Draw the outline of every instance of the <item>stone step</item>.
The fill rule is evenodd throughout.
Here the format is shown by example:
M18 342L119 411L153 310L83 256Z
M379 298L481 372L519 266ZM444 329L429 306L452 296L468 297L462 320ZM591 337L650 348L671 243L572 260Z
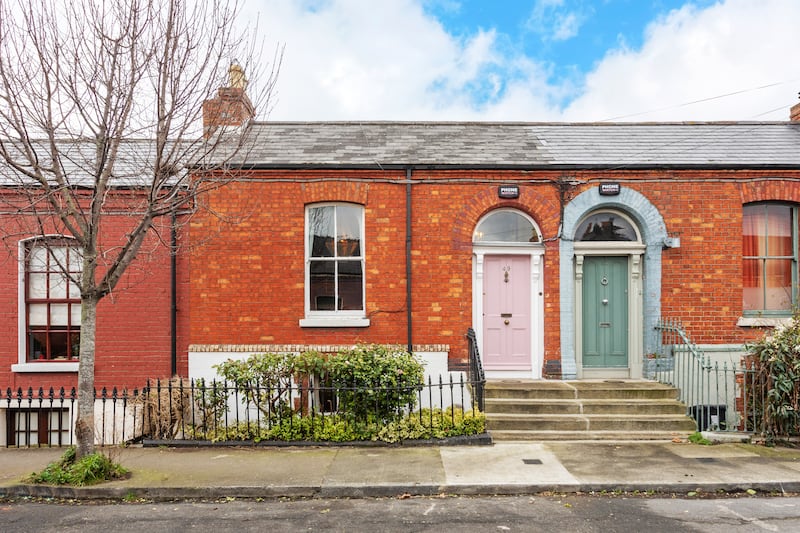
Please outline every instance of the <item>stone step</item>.
M695 428L695 422L686 415L662 414L655 414L644 417L636 415L548 415L500 414L488 413L486 417L486 428L495 437L494 432L510 430L527 431L616 431L620 432L643 431L661 431L665 432L676 431L692 432Z
M645 416L653 414L686 414L686 408L679 401L664 399L647 400L595 399L580 400L568 399L542 399L486 398L485 403L485 412L495 414L583 414L592 415L607 414L638 415Z
M657 440L670 441L676 439L686 439L691 432L671 431L564 431L546 430L530 431L508 430L490 432L494 441L580 441L584 440L599 441L652 441Z
M500 380L487 383L485 398L486 427L495 440L549 440L553 439L584 440L642 440L665 439L678 434L684 437L695 430L695 423L687 414L686 407L677 400L677 389L660 383L640 380L553 381Z
M574 381L570 382L556 381L518 381L504 380L488 382L485 389L487 398L549 399L675 399L677 394L674 388L656 382L640 381L590 381L582 382Z
M485 392L486 398L511 398L572 399L576 399L575 389L566 385L565 382L551 381L488 381L485 387Z

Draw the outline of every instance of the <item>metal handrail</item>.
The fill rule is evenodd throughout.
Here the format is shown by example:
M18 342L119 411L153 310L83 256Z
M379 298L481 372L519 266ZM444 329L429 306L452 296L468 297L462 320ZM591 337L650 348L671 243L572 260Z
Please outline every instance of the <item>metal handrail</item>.
M484 389L486 380L480 357L476 335L473 328L468 328L466 336L468 341L469 361L469 381L475 384L476 389L474 393L478 407L482 412L484 409Z
M698 430L712 429L733 431L740 430L752 431L752 417L748 415L748 404L741 399L747 397L750 381L747 375L750 371L746 367L726 362L714 362L693 343L685 328L678 320L661 318L654 328L659 333L658 352L647 356L652 366L649 373L645 368L646 376L674 387L679 391L679 400L687 406L687 411L696 421Z

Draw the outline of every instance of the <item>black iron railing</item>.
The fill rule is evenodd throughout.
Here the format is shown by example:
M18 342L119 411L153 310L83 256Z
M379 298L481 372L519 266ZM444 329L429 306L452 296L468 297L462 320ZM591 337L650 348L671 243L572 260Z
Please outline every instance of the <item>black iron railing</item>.
M469 328L466 335L468 343L469 359L469 381L474 384L474 392L478 408L483 412L484 406L484 389L486 381L485 375L482 366L475 331L471 328Z
M222 381L179 379L150 381L142 388L127 389L107 388L95 392L95 442L100 445L155 441L173 441L256 442L273 440L294 441L401 440L407 438L439 438L483 431L482 399L484 382L471 380L462 374L458 379L439 377L409 388L367 387L333 387L311 376L284 388L256 383L244 388ZM0 409L6 417L5 446L72 446L77 398L76 389L8 389L0 392Z

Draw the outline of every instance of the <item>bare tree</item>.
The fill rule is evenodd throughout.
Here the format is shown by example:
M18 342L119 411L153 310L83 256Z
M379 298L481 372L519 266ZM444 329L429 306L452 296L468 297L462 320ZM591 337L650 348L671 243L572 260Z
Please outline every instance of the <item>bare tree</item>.
M217 88L227 86L239 91L250 107L266 106L280 63L280 49L266 69L257 69L259 44L253 41L254 29L241 30L235 24L241 6L234 0L75 0L68 2L45 0L0 0L0 156L6 165L0 171L2 185L15 187L22 196L15 206L34 223L20 230L35 235L63 234L73 238L83 266L78 274L63 264L63 271L80 289L81 311L76 438L79 457L94 449L94 379L97 303L113 291L148 237L158 230L157 220L181 210L192 210L198 195L225 182L225 159L241 152L248 131L234 121L203 131L202 120L203 101ZM128 227L123 242L110 243L103 236L111 213L128 215ZM244 71L260 80L258 97L244 95Z

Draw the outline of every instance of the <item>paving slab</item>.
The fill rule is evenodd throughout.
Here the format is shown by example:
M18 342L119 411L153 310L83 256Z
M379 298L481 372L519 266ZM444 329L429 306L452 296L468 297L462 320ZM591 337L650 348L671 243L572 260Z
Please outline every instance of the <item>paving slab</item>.
M338 450L335 459L326 472L322 485L317 495L323 497L342 497L351 498L383 496L395 496L405 493L424 495L441 493L445 475L438 447L381 448L346 447Z
M734 445L727 444L711 445L696 445L688 443L676 443L676 444L665 446L667 451L683 458L704 458L708 457L721 458L753 458L760 457L760 455L750 450Z
M306 486L319 487L326 472L337 455L336 449L308 447L303 449L289 448L274 449L264 448L208 448L198 449L176 448L129 448L119 450L119 462L134 473L131 482L138 484L149 483L164 487L243 486L259 487L280 486ZM116 451L110 450L112 458ZM120 481L112 483L124 484Z
M55 461L64 453L64 449L58 448L23 448L19 449L13 448L0 448L0 486L5 486L17 484L25 477L35 472L39 472L45 468L49 463Z
M700 446L689 444L660 443L656 444L639 443L607 444L564 443L551 445L555 454L567 470L574 475L585 489L601 489L675 491L703 489L707 491L755 489L794 491L800 486L800 475L788 470L776 461L730 444L715 446Z
M536 485L545 487L558 485L563 486L577 484L576 478L565 469L554 454L543 443L498 443L491 447L465 447L443 448L440 452L447 476L447 483L449 487L486 485L491 486L512 485L527 486Z
M339 449L333 462L325 475L324 484L328 486L345 485L382 485L419 484L430 485L443 483L445 479L444 470L438 448L434 447L394 448L388 449L352 447Z

